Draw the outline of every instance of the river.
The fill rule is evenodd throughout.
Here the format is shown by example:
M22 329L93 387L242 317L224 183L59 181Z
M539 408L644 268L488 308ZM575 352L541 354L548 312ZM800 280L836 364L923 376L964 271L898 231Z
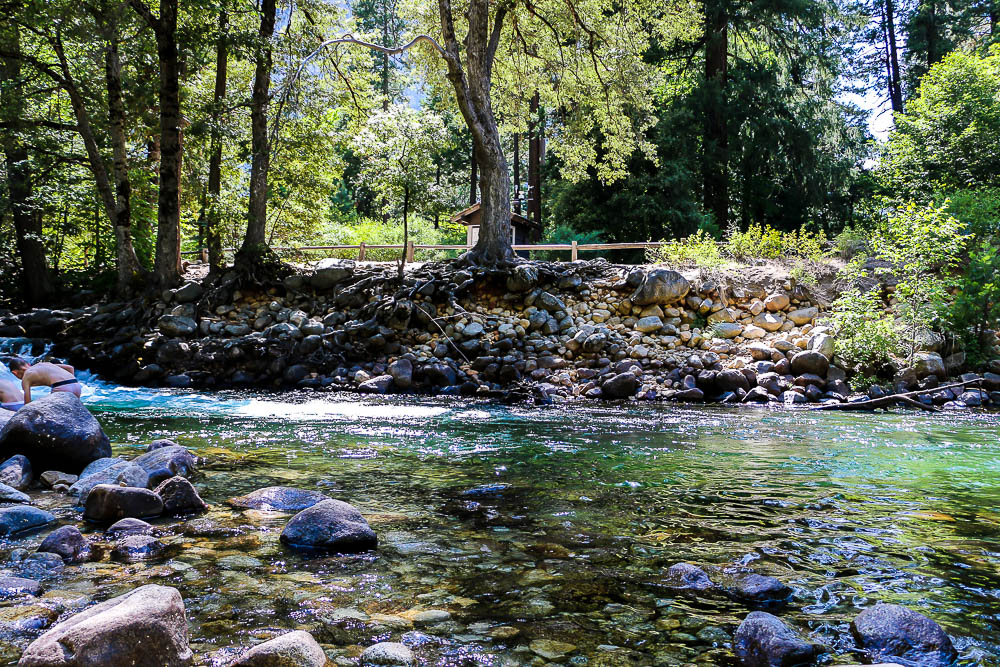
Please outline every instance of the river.
M831 647L833 664L856 662L847 625L860 610L878 600L906 605L935 619L951 633L965 665L1000 666L1000 415L990 412L859 414L776 409L585 403L541 407L406 396L372 399L343 394L218 392L124 388L81 373L86 385L84 401L100 420L118 454L133 455L154 439L169 437L205 458L201 476L193 480L212 509L203 519L161 523L168 553L158 560L128 565L100 562L68 567L50 582L36 615L67 613L149 582L176 586L186 601L193 649L203 664L220 664L277 628L307 628L346 662L371 642L403 640L428 665L524 665L549 654L553 664L628 665L730 664L729 638L748 608L721 595L685 599L662 586L663 569L680 560L703 565L720 580L745 569L776 576L796 591L790 605L773 611L810 638ZM378 551L358 556L306 556L284 549L277 540L288 515L228 509L226 499L270 484L316 489L360 507L379 535ZM14 660L38 630L12 624L0 612L0 656ZM41 503L69 521L79 519L64 499L48 492ZM415 614L430 609L450 612L444 622L410 627ZM3 545L3 552L38 545L41 534Z

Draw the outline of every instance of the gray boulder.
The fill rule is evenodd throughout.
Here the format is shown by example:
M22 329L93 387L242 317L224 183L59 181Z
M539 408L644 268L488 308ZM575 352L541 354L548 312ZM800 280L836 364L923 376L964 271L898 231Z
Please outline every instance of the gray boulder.
M944 378L948 376L944 361L939 353L933 352L916 352L913 356L913 367L918 379L923 379L931 375L937 376L939 378Z
M161 333L166 336L171 337L189 336L193 335L197 332L198 328L197 322L190 317L170 315L164 315L158 320L157 325Z
M382 394L387 393L393 382L393 377L389 374L383 374L361 383L358 387L359 392L363 393Z
M132 534L122 538L112 547L111 558L116 561L128 563L141 561L155 558L162 554L165 548L162 542L150 535L144 535Z
M314 289L321 290L327 290L348 279L354 274L354 263L350 261L331 259L322 261L317 269L309 278L309 283Z
M642 306L655 304L660 305L668 305L682 300L690 290L690 282L676 271L660 268L648 271L643 275L642 280L630 298L633 305Z
M673 565L668 569L665 575L665 582L668 587L675 590L698 592L708 590L714 586L706 571L692 564L680 562Z
M0 482L19 491L24 491L29 488L33 479L33 472L31 464L28 458L22 454L17 454L4 461L0 466Z
M122 485L130 487L146 488L149 483L149 477L146 471L142 468L129 461L121 460L92 474L86 475L70 486L70 494L77 497L77 504L84 505L92 489L99 484Z
M127 460L119 457L106 457L90 462L79 474L79 480L97 473L119 463L127 462L125 461Z
M181 304L194 302L201 298L204 292L203 288L200 284L193 282L189 282L176 289L173 293L173 300L177 303Z
M146 585L120 596L91 607L58 624L27 647L18 664L22 667L81 667L97 665L104 667L178 667L191 664L193 656L188 644L188 629L183 601L177 589L156 585Z
M606 380L601 386L602 396L608 399L619 399L630 398L636 394L640 386L638 378L632 372L626 372L615 375Z
M259 489L243 496L232 498L226 501L230 506L241 509L250 509L268 511L274 511L297 512L313 506L322 501L331 500L329 496L316 491L280 486L275 486Z
M899 659L921 667L951 667L959 656L947 634L936 622L917 612L898 605L879 603L862 611L851 623L851 632L858 644L866 652L870 662L892 662Z
M58 554L66 563L82 563L90 559L91 553L91 543L75 526L65 525L56 529L46 537L38 548L39 552Z
M153 526L146 522L135 518L124 518L111 525L104 533L110 538L118 538L133 535L151 535L153 532Z
M733 642L733 650L742 667L792 667L811 664L820 652L819 648L804 639L780 619L766 612L754 611L745 618L736 631Z
M309 632L299 630L286 633L273 639L264 642L253 647L231 663L229 667L324 667L327 663L326 656L322 648Z
M532 289L538 284L539 278L538 272L536 268L530 264L525 263L515 266L508 276L506 281L506 285L508 292L515 293L525 292Z
M36 580L20 577L4 576L0 578L0 599L19 597L24 595L39 596L42 592L42 584Z
M296 514L285 527L280 536L281 542L292 547L347 553L354 553L375 549L377 542L376 535L359 511L351 505L342 501L332 499L320 502Z
M765 605L786 602L792 596L792 589L774 577L753 573L744 576L737 580L730 592L733 597L743 602L755 605Z
M791 360L791 371L793 375L813 374L822 378L826 376L830 363L828 358L820 352L812 350L805 350L795 354Z
M407 359L397 359L390 364L387 369L387 373L391 376L396 387L400 389L407 389L412 385L413 379L413 366L411 361Z
M89 462L111 455L110 442L97 421L74 394L66 392L56 392L33 401L16 412L0 431L0 457L9 457L21 453L29 459L32 469L43 470L58 469L71 473L80 472Z
M182 446L177 445L164 447L150 451L136 458L132 462L146 471L149 477L148 485L153 486L157 485L164 480L174 476L189 477L197 471L197 458Z
M175 476L163 481L154 489L154 493L160 497L163 502L163 515L178 515L199 513L207 511L208 506L202 499L192 484L186 478Z
M145 488L125 487L102 484L93 487L88 496L84 508L84 518L90 521L102 523L111 523L123 518L139 518L157 516L163 512L163 502L157 494Z
M48 512L32 506L23 505L21 506L13 506L0 508L0 537L14 537L26 532L41 528L55 520L55 516Z
M365 649L362 653L360 659L360 667L409 667L416 664L416 660L412 651L402 643L390 642L380 642Z
M19 503L24 503L26 504L31 502L31 498L25 493L5 484L0 484L0 502Z

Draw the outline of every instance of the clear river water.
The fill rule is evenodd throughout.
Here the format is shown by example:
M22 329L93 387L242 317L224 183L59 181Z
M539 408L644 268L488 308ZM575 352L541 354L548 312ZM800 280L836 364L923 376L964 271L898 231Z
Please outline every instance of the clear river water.
M858 663L847 625L861 609L878 601L900 603L933 617L953 636L964 665L1000 665L1000 415L988 412L861 414L766 409L585 403L543 407L406 396L372 399L341 394L193 392L120 387L84 374L86 402L112 440L116 454L135 455L156 438L171 438L206 459L195 483L212 510L201 518L158 522L168 551L157 560L125 565L104 560L67 568L46 583L49 591L41 600L0 602L0 657L13 661L41 628L67 613L149 582L176 586L185 598L193 648L201 664L223 664L241 649L287 628L308 629L345 664L374 641L404 641L426 665L732 665L730 638L748 608L722 595L678 597L663 585L663 570L680 560L700 564L720 583L747 570L777 576L796 591L789 605L772 611L813 640L829 646L828 664ZM288 514L230 510L224 500L270 484L316 489L360 507L379 536L378 550L355 556L305 556L282 547L277 540ZM37 502L67 521L80 521L65 497L47 491ZM3 554L37 545L40 535L1 545Z

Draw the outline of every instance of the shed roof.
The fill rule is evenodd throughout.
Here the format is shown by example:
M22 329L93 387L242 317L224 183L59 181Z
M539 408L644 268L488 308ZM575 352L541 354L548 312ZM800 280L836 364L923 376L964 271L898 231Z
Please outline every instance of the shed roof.
M453 222L469 225L479 225L481 216L480 210L482 203L478 202L455 214L452 218ZM527 218L517 213L511 212L511 222L519 225L531 227L537 227L536 224Z

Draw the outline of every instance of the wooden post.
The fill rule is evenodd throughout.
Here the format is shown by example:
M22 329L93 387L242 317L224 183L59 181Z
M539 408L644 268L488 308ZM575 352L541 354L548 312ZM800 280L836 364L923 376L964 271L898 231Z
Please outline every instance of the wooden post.
M406 246L406 262L410 263L414 262L415 250L415 244L413 240L408 240Z
M575 240L572 241L571 257L571 261L574 262L578 260L578 242Z
M365 261L366 247L365 243L361 242L359 246L359 250L358 261Z

